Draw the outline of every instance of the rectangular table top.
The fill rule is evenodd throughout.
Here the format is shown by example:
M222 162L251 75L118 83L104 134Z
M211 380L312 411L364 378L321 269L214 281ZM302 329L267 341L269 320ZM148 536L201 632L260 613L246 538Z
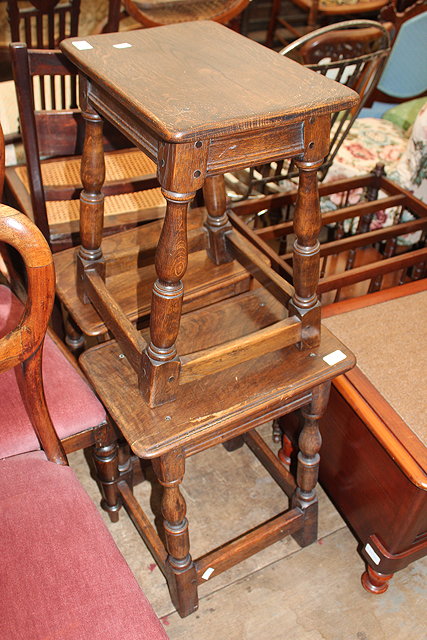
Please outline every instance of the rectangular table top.
M357 94L343 85L324 77L217 23L205 21L195 21L136 31L91 36L84 39L75 37L64 40L60 45L61 49L92 82L116 100L161 138L170 142L184 142L210 137L219 137L241 132L271 129L315 115L325 114L351 107L359 101Z

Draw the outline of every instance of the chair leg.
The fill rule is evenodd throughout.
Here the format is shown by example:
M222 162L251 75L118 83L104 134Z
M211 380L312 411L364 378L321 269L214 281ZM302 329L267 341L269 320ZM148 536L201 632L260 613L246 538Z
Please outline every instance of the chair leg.
M232 452L237 450L244 446L244 440L243 436L238 436L234 438L232 438L223 443L223 447L229 452Z
M118 446L118 467L120 479L126 481L130 489L133 490L134 482L134 467L133 463L134 457L131 453L130 446L126 443L120 442Z
M116 523L119 519L119 512L122 505L120 495L117 488L117 483L120 478L119 467L118 446L116 441L108 444L103 443L95 444L93 452L93 456L96 472L97 480L101 487L101 491L103 496L101 503L102 508L108 513L111 521Z
M153 460L153 467L159 482L163 488L162 505L163 525L168 555L166 566L166 572L171 598L173 603L181 617L186 617L192 613L198 608L197 577L196 570L190 552L188 525L186 514L186 504L179 487L183 479L185 470L185 458L182 452L173 451Z
M311 404L301 410L304 419L303 428L299 437L299 448L297 468L297 487L292 499L292 507L298 507L304 511L305 517L303 528L292 535L300 546L304 547L314 542L317 538L318 516L318 509L316 489L320 457L319 452L321 444L321 437L318 423L326 408L329 397L330 381L313 389Z
M367 570L362 574L361 579L362 584L365 589L370 593L377 594L381 594L387 591L389 585L388 582L393 576L395 574L382 574L376 571L371 567L367 564Z
M65 341L71 352L77 357L79 356L84 349L85 345L85 340L83 335L79 328L70 315L65 311L64 319Z

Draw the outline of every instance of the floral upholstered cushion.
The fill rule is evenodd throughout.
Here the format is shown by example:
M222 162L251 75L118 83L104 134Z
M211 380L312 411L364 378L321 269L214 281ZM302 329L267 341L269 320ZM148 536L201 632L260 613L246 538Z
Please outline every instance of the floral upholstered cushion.
M370 172L378 162L384 163L386 172L388 176L395 172L397 165L407 146L407 139L402 129L390 121L374 118L364 118L356 120L338 152L326 178L328 182L344 177L351 177Z
M404 130L388 120L372 118L362 118L356 120L338 152L334 162L326 177L325 182L332 182L340 179L354 177L371 171L379 161L384 164L387 177L396 182L422 200L427 203L427 103L420 111L411 130L406 135ZM390 208L376 213L371 223L371 230L393 224L396 216L399 212L397 208ZM338 193L322 198L321 211L329 211L344 206L343 195ZM363 189L355 189L349 196L346 204L357 204L363 196ZM420 238L420 232L399 238L399 244L412 244ZM404 211L401 221L412 219L413 215ZM357 218L352 221L353 229L357 224Z

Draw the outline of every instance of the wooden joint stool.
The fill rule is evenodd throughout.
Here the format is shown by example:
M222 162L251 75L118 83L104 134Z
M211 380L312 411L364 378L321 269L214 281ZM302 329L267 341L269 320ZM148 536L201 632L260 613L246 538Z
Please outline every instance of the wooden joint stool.
M153 468L162 487L165 547L125 482L118 483L121 495L139 530L167 578L172 599L182 617L197 609L197 585L206 579L206 570L215 575L290 533L304 546L316 539L317 521L316 487L320 444L318 421L326 407L331 379L354 366L354 356L320 324L320 308L317 297L320 217L316 172L329 148L330 113L355 105L357 94L278 55L220 25L208 22L193 22L122 34L118 33L64 41L60 47L81 71L81 107L87 122L85 149L82 160L81 233L82 243L79 259L80 298L94 306L117 341L98 346L82 355L81 364L136 456L153 460ZM157 279L152 288L150 331L140 333L132 326L104 284L101 247L103 162L102 145L102 118L107 119L156 162L158 178L168 205L155 256ZM196 561L191 558L185 501L180 490L187 457L222 442L237 442L241 436L290 499L292 508ZM227 216L223 176L226 171L292 157L300 168L300 184L295 217L294 288L271 268L266 247L252 244L234 216ZM188 261L187 206L202 186L206 199L207 269L238 259L252 276L253 290L182 315L183 283ZM306 418L301 436L297 479L284 469L256 431L258 425L302 406Z

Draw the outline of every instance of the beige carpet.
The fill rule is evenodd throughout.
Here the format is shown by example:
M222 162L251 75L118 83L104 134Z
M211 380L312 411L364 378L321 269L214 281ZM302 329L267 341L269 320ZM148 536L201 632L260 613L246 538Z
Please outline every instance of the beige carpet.
M427 387L427 290L416 294L381 303L331 317L324 320L324 324L350 349L355 353L358 366L423 443L427 446L427 414L426 409Z

